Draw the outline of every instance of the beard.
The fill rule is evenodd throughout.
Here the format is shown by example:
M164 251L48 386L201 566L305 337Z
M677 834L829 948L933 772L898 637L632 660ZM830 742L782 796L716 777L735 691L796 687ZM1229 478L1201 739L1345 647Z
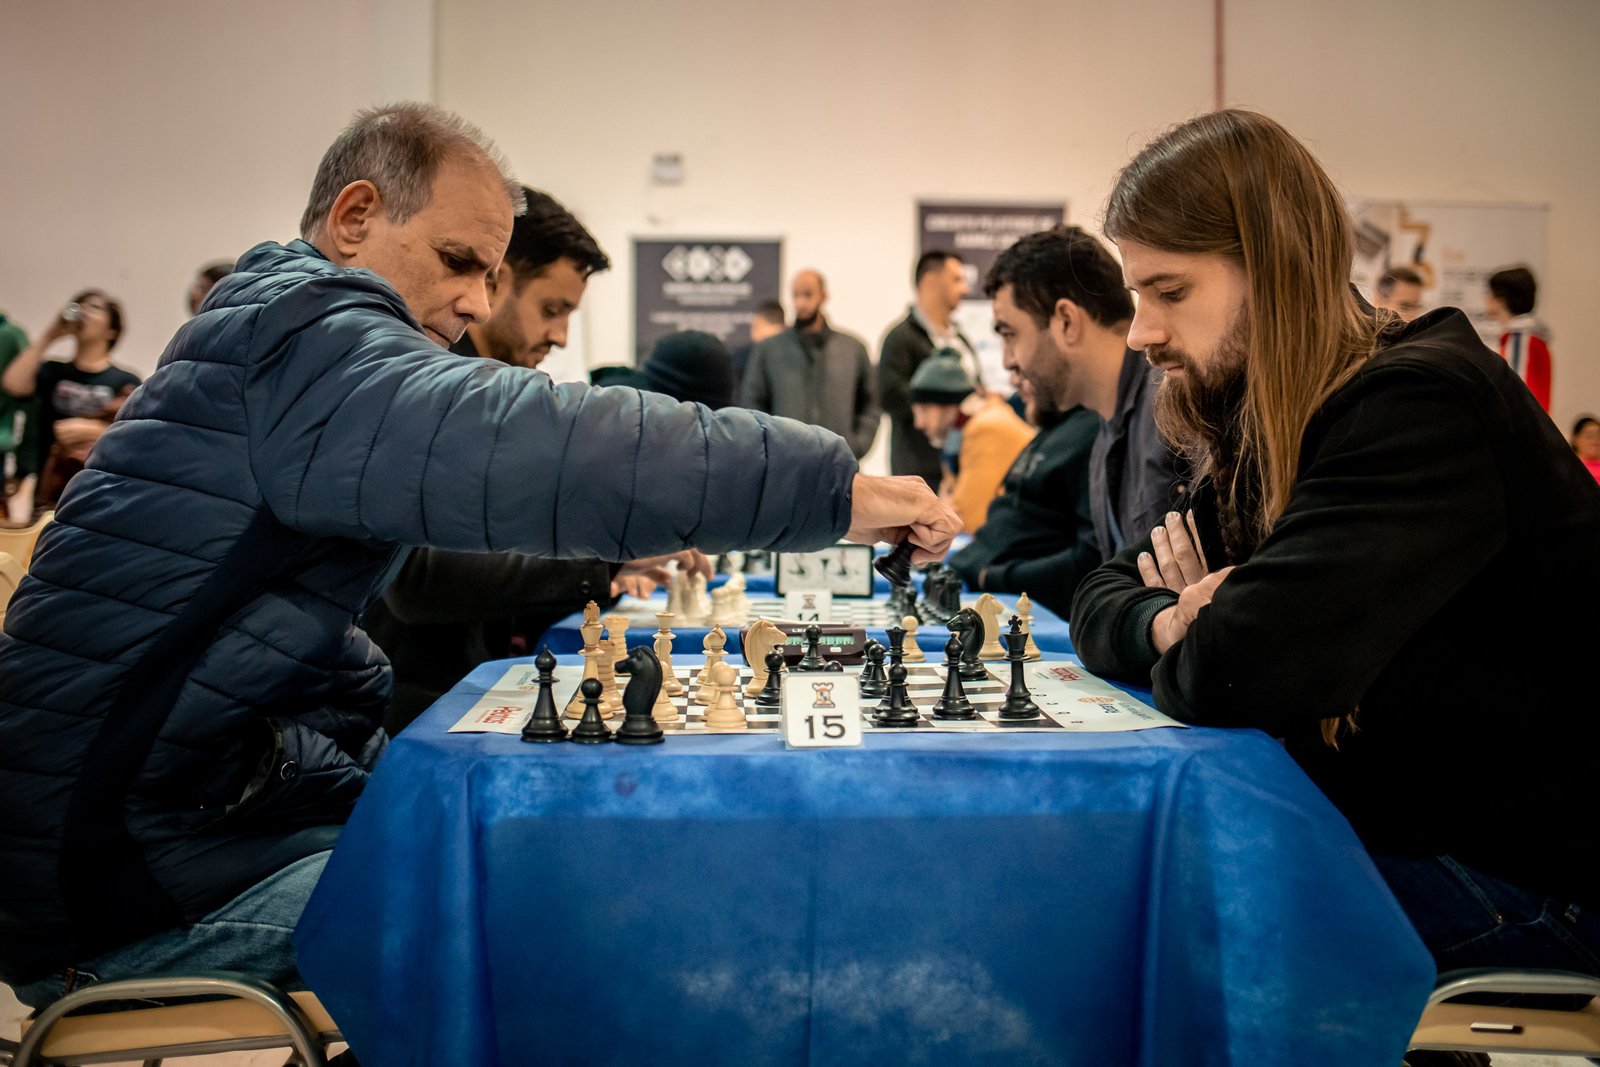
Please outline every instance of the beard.
M812 328L816 323L820 315L820 311L813 311L810 315L804 316L796 315L794 322L795 327L800 330L806 330Z
M1261 504L1259 467L1254 456L1247 455L1243 432L1243 417L1248 396L1247 361L1249 331L1241 315L1235 318L1203 368L1187 353L1170 346L1153 346L1145 352L1151 363L1176 363L1184 372L1180 379L1167 374L1159 384L1154 408L1158 432L1190 462L1196 479L1208 475L1216 490L1224 544L1232 562L1242 562L1253 550L1258 538L1254 531Z

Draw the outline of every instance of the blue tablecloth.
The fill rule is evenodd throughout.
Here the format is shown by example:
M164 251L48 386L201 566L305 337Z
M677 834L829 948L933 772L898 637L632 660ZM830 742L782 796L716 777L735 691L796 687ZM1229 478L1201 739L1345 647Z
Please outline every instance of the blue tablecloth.
M1272 739L1252 731L1158 729L1126 734L868 735L861 749L790 752L773 735L673 737L659 747L528 745L511 736L444 732L509 664L486 663L393 742L360 803L297 930L301 968L368 1067L408 1064L642 1063L835 1064L1397 1064L1433 981L1434 965L1344 821Z
M1032 627L1035 643L1043 652L1069 654L1073 651L1067 622L1034 601ZM581 626L583 613L577 612L556 623L539 638L538 645L547 645L556 655L576 654L582 647ZM674 622L673 629L678 638L674 646L680 650L698 651L710 628L689 626ZM936 657L949 635L945 628L929 623L920 630L919 641L929 655ZM746 593L752 597L771 597L776 595L773 576L769 574L747 575ZM886 600L891 587L885 580L874 575L874 598L880 601ZM666 610L666 592L659 591L648 600L652 612ZM1008 611L1014 611L1017 597L1005 594L995 594ZM720 575L708 586L714 588L726 581L726 576ZM880 632L869 628L869 635L884 640ZM969 603L976 598L968 595L963 601Z

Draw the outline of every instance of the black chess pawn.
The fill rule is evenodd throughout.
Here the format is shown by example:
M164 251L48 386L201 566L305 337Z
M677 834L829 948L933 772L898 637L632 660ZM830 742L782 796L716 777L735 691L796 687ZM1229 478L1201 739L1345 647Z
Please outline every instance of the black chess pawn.
M909 539L899 543L891 552L884 556L875 559L873 563L874 569L894 586L908 585L911 580L911 565L915 547Z
M662 669L659 659L653 649L641 645L630 650L626 661L628 680L621 699L625 710L625 717L614 738L619 743L641 745L662 743L665 733L652 715L662 682Z
M761 709L781 709L782 685L782 675L785 669L785 663L783 653L775 649L767 653L764 661L767 672L766 682L754 701L754 707Z
M579 689L585 710L580 721L573 729L570 736L571 741L581 743L599 743L608 742L613 739L612 731L602 720L599 710L599 702L603 689L598 679L590 678L582 681Z
M554 672L557 662L546 645L534 661L540 675L538 679L539 691L531 717L522 730L521 737L524 742L559 742L567 739L568 731L558 713L553 696Z
M975 707L966 696L960 675L959 661L962 646L958 636L953 632L945 648L946 660L946 674L945 687L941 696L934 706L932 712L934 718L949 720L970 720L978 717Z
M982 619L974 609L962 608L952 616L947 626L959 639L961 651L959 669L963 681L982 681L989 678L989 674L981 659L981 651L984 640L984 629Z
M821 653L821 627L815 624L806 627L804 632L806 643L805 651L803 657L793 669L798 672L821 671L827 669L827 663Z
M1031 699L1031 693L1027 688L1024 675L1025 669L1027 635L1021 628L1020 619L1014 615L1010 621L1010 629L1002 635L1007 647L1007 658L1011 672L1010 686L998 716L1001 720L1024 720L1041 718L1043 712Z
M863 698L876 699L885 697L887 693L888 681L884 668L885 649L883 645L875 640L869 640L866 646L865 655L867 663L860 678L860 691Z
M881 727L901 728L914 727L919 723L920 717L909 696L906 668L900 662L889 666L887 674L888 680L887 695L877 708L873 715L874 722Z

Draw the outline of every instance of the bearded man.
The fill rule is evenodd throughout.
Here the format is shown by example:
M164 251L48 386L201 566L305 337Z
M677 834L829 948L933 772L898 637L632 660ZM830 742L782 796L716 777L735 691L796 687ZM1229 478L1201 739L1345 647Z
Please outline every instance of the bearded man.
M1276 735L1351 822L1442 968L1484 965L1552 967L1600 975L1600 849L1590 823L1593 783L1600 772L1600 727L1578 678L1590 645L1588 615L1600 592L1600 498L1564 440L1510 367L1484 346L1461 311L1441 307L1409 323L1365 305L1349 285L1353 231L1340 194L1312 154L1274 121L1246 111L1218 111L1176 127L1146 148L1123 170L1107 205L1105 233L1120 247L1126 284L1140 297L1128 342L1164 373L1157 401L1157 424L1191 455L1201 479L1186 517L1176 514L1080 584L1073 610L1073 644L1091 671L1150 679L1160 709L1190 724L1259 728Z

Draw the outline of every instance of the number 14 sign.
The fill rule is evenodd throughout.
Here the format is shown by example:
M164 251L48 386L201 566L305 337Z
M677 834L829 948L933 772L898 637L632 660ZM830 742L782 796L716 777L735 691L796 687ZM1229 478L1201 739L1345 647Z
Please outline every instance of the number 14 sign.
M786 672L783 677L782 714L784 738L787 746L799 748L861 746L861 695L854 675L840 672Z

